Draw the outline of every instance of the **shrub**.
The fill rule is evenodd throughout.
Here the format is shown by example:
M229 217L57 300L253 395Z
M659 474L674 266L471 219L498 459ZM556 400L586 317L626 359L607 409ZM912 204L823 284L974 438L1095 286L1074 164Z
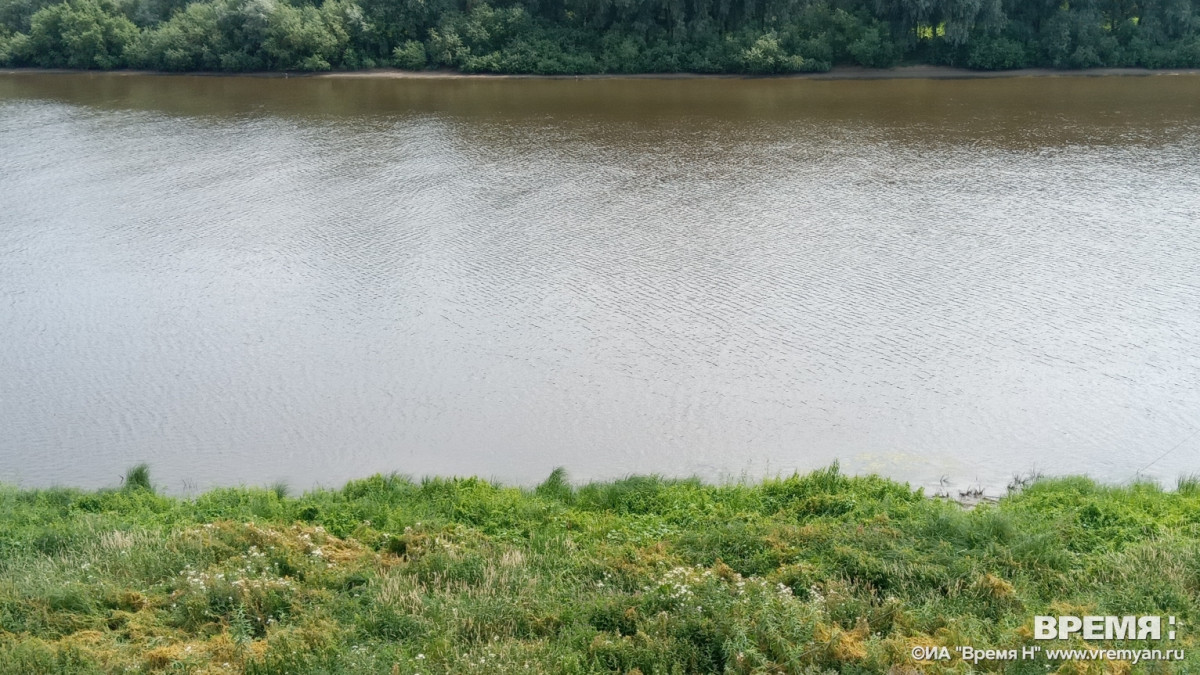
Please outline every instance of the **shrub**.
M1003 37L978 36L970 45L966 64L969 68L984 70L1000 70L1020 68L1025 67L1028 63L1028 58L1024 48L1019 42Z
M123 489L130 491L148 491L152 492L153 488L151 484L148 464L144 463L139 463L127 471L123 479Z
M400 46L396 47L393 53L393 61L396 67L407 70L421 70L425 68L428 62L428 58L424 44L414 40L408 40Z
M127 65L125 50L138 37L138 29L130 20L119 14L117 8L107 0L71 0L67 2L43 8L32 16L28 47L34 64L45 67L95 68L104 69L118 68Z
M886 68L894 66L897 60L897 53L894 45L886 34L881 28L876 26L863 30L861 37L851 43L848 48L849 55L860 65L876 68Z
M170 20L153 29L144 31L135 51L136 57L132 60L135 64L168 71L217 70L221 68L221 54L231 48L217 23L221 13L215 3L196 2L189 5Z
M551 473L535 490L536 494L546 498L568 503L573 501L573 490L568 480L566 471L564 467L557 467Z
M751 45L743 50L739 58L739 63L744 72L759 74L773 74L800 71L804 69L804 60L802 56L787 53L782 46L776 33L772 31L762 35Z

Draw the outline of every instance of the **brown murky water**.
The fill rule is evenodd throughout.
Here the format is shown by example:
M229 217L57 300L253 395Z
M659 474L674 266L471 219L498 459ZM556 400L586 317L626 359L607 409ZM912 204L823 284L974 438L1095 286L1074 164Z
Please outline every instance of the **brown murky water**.
M482 475L528 485L562 464L576 480L652 472L714 479L804 471L838 459L849 472L875 471L923 485L1002 487L1015 472L1083 473L1118 482L1142 473L1166 481L1199 468L1200 392L1200 77L1032 78L978 81L273 79L19 73L0 76L0 482L113 486L128 465L148 460L157 481L174 491L241 483L331 484L373 472Z

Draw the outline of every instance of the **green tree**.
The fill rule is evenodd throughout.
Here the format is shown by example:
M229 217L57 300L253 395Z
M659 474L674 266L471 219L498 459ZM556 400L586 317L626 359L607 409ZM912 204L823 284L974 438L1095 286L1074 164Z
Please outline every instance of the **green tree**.
M1022 44L1014 40L1000 36L993 36L981 35L975 37L971 42L966 63L969 68L988 70L996 70L1020 68L1025 67L1028 63L1026 50Z
M1200 0L913 0L488 0L65 0L0 0L0 63L104 69L134 65L165 70L316 70L393 64L403 68L446 67L475 72L534 73L624 72L738 72L767 74L826 69L842 63L886 68L902 61L949 64L991 69L1039 65L1068 69L1101 65L1200 66Z
M748 47L742 51L739 57L739 63L744 72L760 74L773 74L800 71L804 69L804 60L801 56L788 53L781 44L776 33L772 31L760 36Z
M32 52L32 62L43 67L97 68L104 69L118 68L126 65L125 50L138 37L138 28L127 18L119 14L115 6L108 0L73 0L44 8L32 15L29 48Z
M23 33L28 34L31 28L31 18L37 11L63 0L0 0L0 25L6 28L13 33Z
M425 47L421 42L414 40L409 40L395 49L393 55L393 60L396 66L402 69L411 70L421 70L425 68L428 60Z
M886 35L886 26L878 26L863 29L859 38L851 43L847 49L850 56L858 63L864 66L878 68L886 68L895 65L898 56L893 44Z
M311 6L294 7L280 3L273 8L268 17L268 26L263 48L269 68L287 70L329 70L333 63L341 63L341 57L349 42L349 35L342 21L342 15L328 2L319 9Z
M145 31L137 47L135 64L146 67L171 71L222 70L222 54L232 48L222 33L219 23L221 9L216 3L198 2L188 5L184 10L156 28Z

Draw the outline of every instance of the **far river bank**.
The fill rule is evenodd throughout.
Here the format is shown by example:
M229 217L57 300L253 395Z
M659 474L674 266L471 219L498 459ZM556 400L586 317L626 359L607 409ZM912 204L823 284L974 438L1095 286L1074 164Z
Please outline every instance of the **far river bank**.
M410 71L390 68L353 71L311 72L214 72L210 71L182 72L139 70L86 71L66 69L24 68L0 68L0 75L29 74L103 73L109 75L179 75L236 77L364 79L444 79L448 80L467 79L493 80L506 79L589 80L630 79L786 79L810 80L989 79L1031 77L1137 77L1171 75L1198 75L1200 69L1190 68L1160 69L1132 68L1099 68L1072 70L1037 68L991 71L932 65L914 65L883 69L876 69L853 66L836 67L826 72L797 73L774 75L754 75L718 73L652 73L630 74L617 73L566 75L469 73L447 70Z

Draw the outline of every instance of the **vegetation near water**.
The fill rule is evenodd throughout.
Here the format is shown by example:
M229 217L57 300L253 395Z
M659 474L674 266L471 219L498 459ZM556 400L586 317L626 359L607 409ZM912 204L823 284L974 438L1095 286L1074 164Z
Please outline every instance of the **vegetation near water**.
M988 69L1028 67L1080 68L1100 66L1200 67L1200 0L489 0L0 0L0 65L111 69L128 67L180 71L328 70L393 66L405 69L450 68L468 72L565 74L574 73L689 72L774 73L827 70L838 63L885 68L905 61Z
M755 484L708 485L697 481L640 477L573 487L559 470L534 490L504 487L474 478L412 480L378 476L292 497L286 487L218 489L187 499L156 494L144 466L132 470L119 490L0 488L0 672L197 672L295 673L620 672L848 673L977 672L1188 672L1200 666L1192 624L1200 618L1200 482L1185 480L1172 492L1148 483L1106 488L1081 477L1034 481L972 511L879 477L847 477L834 468ZM1029 660L915 663L913 646L1022 648L1030 645L1035 614L1174 615L1180 632L1176 641L1118 643L1122 647L1185 649L1187 663ZM1089 648L1076 638L1059 646Z

